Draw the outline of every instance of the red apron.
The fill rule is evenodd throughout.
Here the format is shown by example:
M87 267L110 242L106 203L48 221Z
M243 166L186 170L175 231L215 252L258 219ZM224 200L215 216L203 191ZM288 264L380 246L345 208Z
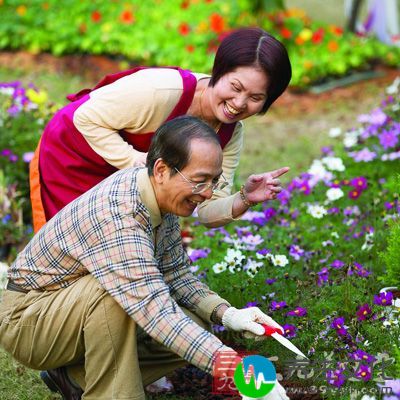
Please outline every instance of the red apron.
M90 189L117 170L94 151L73 124L74 113L82 104L88 100L90 92L103 86L110 84L123 77L148 67L138 67L107 76L92 89L85 89L75 94L67 96L71 103L59 110L47 125L41 138L30 166L30 184L34 231L36 232L52 217L66 205ZM183 80L183 92L179 101L169 116L166 121L185 114L190 106L195 92L197 81L195 77L187 70L171 67L178 70ZM138 151L147 152L154 132L142 134L127 134L123 131L119 131L121 136ZM228 143L232 136L235 124L223 124L219 132L219 136L222 148Z

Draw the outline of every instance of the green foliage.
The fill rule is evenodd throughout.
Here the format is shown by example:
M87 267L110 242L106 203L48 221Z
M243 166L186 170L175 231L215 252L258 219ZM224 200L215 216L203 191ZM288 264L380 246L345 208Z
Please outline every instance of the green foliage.
M26 49L32 53L49 52L55 55L78 53L105 54L127 60L133 63L149 65L176 65L198 71L210 72L215 51L222 37L235 28L246 26L261 26L282 41L287 46L293 67L292 86L303 88L329 77L341 76L357 69L369 68L376 60L394 66L400 64L400 48L389 47L371 38L362 38L333 26L312 21L300 10L283 10L283 0L267 0L253 1L175 0L127 1L91 2L75 0L33 0L27 3L17 0L10 0L0 5L0 49Z

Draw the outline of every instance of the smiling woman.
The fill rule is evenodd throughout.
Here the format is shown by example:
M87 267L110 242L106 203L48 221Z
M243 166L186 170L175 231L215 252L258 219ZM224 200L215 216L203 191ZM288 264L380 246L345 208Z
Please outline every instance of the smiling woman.
M281 190L279 176L287 172L288 168L250 176L240 192L232 194L233 178L238 164L243 141L243 127L241 121L255 114L266 112L269 107L285 90L291 78L291 66L286 50L281 43L262 29L247 28L235 31L223 39L216 54L212 76L172 67L153 68L141 67L107 76L92 90L86 89L67 97L72 102L58 111L46 127L31 166L31 196L33 207L34 223L36 231L62 208L76 198L119 169L145 165L147 153L154 131L164 122L185 114L201 118L216 130L223 152L223 174L228 183L226 188L215 193L199 207L199 217L201 222L208 226L220 226L228 223L243 214L251 205L273 199Z

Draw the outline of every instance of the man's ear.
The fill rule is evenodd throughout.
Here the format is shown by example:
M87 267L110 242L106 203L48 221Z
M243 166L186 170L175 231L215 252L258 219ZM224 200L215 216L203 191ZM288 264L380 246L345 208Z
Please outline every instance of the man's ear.
M158 184L162 184L167 176L169 176L169 167L167 166L162 158L160 158L156 160L156 161L153 168L153 175L155 180Z

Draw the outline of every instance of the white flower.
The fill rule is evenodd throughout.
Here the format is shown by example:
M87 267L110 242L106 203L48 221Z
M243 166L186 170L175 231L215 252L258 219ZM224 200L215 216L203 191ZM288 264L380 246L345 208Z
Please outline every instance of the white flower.
M258 272L259 270L263 265L263 263L261 262L256 262L252 260L249 260L249 262L246 266L246 272L249 276L253 278Z
M341 135L342 133L342 131L340 127L333 127L335 128L331 128L328 133L328 136L332 138L335 138Z
M329 201L334 201L344 196L344 192L339 188L330 188L326 193L326 195Z
M361 249L361 250L365 250L367 251L371 250L374 244L373 238L374 234L374 232L368 232L365 236L365 241L362 246Z
M0 262L0 289L4 289L6 288L7 278L8 265L6 263Z
M345 133L344 136L343 143L346 148L350 148L356 145L358 141L359 133L360 135L359 131L355 130L353 130Z
M227 264L223 262L222 262L213 265L213 269L214 273L218 274L223 272L226 271L227 267Z
M374 396L365 395L360 399L363 400L376 400L376 397Z
M288 257L287 259L286 255L276 255L271 257L271 260L274 266L282 267L286 266L289 262Z
M329 170L334 171L344 171L345 169L345 167L341 158L337 157L324 157L322 160L322 162L326 165Z
M396 78L392 84L386 88L386 93L389 95L394 95L399 91L400 83L400 77L396 77Z
M228 249L227 254L224 259L224 260L228 265L233 266L240 264L241 264L245 257L240 250L230 249Z
M330 182L331 181L333 177L331 172L327 171L327 170L321 161L322 160L313 160L312 164L307 172L309 174L312 176L309 180L309 186L314 187L318 182L322 180L326 182Z
M335 231L333 232L331 232L331 236L337 239L338 237L339 239L339 234Z
M323 207L318 205L309 205L308 208L308 212L311 216L315 218L320 219L327 214L327 210Z

